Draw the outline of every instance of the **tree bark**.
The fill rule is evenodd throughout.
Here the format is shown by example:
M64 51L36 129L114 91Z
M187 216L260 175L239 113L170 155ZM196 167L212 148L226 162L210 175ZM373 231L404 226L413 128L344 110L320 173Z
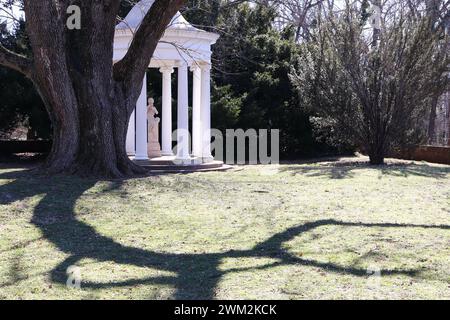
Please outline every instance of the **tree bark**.
M120 0L97 0L93 1L75 0L24 0L27 32L32 48L32 59L17 55L0 46L0 64L21 72L32 80L44 102L53 127L53 146L43 168L47 173L67 173L85 176L118 177L144 173L144 169L130 161L126 153L125 144L129 118L135 106L142 87L142 80L158 42L172 18L186 0L156 0L135 35L128 52L123 60L114 65L112 59L116 17L119 10ZM81 30L71 30L66 27L67 9L69 5L77 5L81 10Z
M435 97L431 103L430 111L430 115L428 127L428 142L431 146L432 145L436 143L436 126L437 108L439 100L439 97Z
M381 141L376 141L375 143L371 144L368 151L369 159L371 165L382 165L386 162L384 162L386 154L384 143Z
M385 158L384 153L380 152L372 152L374 153L369 153L369 161L371 165L384 165L385 163Z

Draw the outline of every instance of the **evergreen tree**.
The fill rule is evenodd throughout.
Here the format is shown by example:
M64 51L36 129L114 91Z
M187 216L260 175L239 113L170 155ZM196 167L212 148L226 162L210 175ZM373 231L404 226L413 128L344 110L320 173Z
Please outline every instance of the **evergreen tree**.
M32 83L21 74L13 70L0 66L0 111L1 115L0 120L0 138L8 138L11 131L20 126L28 127L29 131L29 138L34 139L38 138L43 139L49 139L51 130L50 123L44 104L35 90ZM25 26L23 21L16 23L13 30L9 31L5 23L0 24L0 43L10 50L24 54L29 53L29 47L28 40L24 31Z
M429 118L429 103L446 89L448 82L447 74L449 62L446 47L442 45L441 35L430 29L428 17L413 19L405 13L385 17L384 21L390 21L376 32L366 32L359 21L360 12L348 7L342 16L332 18L320 28L316 36L317 41L305 45L298 67L292 78L298 89L301 96L305 97L305 105L317 113L319 127L332 130L332 136L357 145L369 155L371 163L378 165L384 163L384 159L393 149L425 142L424 124Z
M306 156L325 151L325 145L315 141L308 115L299 106L301 102L289 78L289 73L299 54L299 47L295 42L295 28L289 27L280 32L274 28L275 11L265 6L256 6L252 7L247 4L231 5L225 1L209 0L211 1L191 1L191 9L184 13L189 21L201 27L208 22L215 22L208 29L222 34L213 50L214 84L212 94L213 126L220 129L229 128L281 129L280 145L283 156Z

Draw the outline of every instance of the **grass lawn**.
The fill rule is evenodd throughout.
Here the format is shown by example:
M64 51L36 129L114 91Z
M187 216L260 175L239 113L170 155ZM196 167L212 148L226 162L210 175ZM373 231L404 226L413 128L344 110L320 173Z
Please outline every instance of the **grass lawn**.
M0 299L196 299L200 298L237 299L359 299L363 298L410 299L450 299L450 166L395 161L384 167L370 167L359 158L336 161L274 166L247 166L224 172L161 175L121 181L101 181L64 177L49 178L32 175L26 169L2 167L0 174ZM80 267L82 289L68 288L66 269L72 265Z

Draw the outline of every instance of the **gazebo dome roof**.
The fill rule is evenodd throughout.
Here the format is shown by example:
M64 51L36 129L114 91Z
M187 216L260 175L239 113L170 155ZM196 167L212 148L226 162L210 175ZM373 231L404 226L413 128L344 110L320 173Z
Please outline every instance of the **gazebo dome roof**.
M141 0L133 7L125 18L116 27L116 29L129 29L134 30L138 29L144 18L156 0ZM182 16L180 12L177 12L171 21L168 27L169 31L170 30L202 31L201 29L196 28L191 24Z
M154 52L151 60L150 67L174 66L184 60L189 66L199 62L211 64L211 46L220 38L218 34L196 28L191 24L178 12L172 19L159 42ZM130 11L123 21L119 23L116 27L114 39L114 50L113 61L118 61L124 57L127 52L137 30L155 1L156 0L140 0Z

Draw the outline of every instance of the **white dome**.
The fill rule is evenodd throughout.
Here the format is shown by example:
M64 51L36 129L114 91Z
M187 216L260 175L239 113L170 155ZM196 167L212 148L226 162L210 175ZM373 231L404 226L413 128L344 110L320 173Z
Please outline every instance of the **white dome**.
M147 13L152 6L156 0L141 0L133 7L124 20L119 23L116 27L116 29L126 29L137 30L144 18ZM189 31L202 31L194 27L182 16L180 12L177 12L169 24L168 29L184 30Z
M154 68L170 65L172 66L176 65L177 61L185 61L189 66L199 62L204 63L211 63L211 46L220 38L218 34L195 28L178 12L172 19L158 43L151 60L149 67ZM123 21L116 26L114 41L114 48L113 61L118 61L125 56L134 38L136 29L138 29L146 15L156 0L141 0L133 7Z

